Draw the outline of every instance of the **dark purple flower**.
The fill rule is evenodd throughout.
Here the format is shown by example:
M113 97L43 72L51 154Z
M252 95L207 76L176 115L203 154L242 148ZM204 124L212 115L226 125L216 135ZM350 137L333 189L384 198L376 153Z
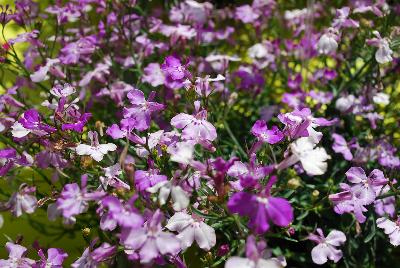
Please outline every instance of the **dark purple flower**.
M140 191L144 191L151 187L152 187L160 182L165 181L167 180L167 176L159 174L159 170L155 169L150 169L146 171L142 170L139 170L135 171L135 185L136 189Z
M172 79L173 80L182 80L187 77L189 76L189 74L184 65L182 65L180 60L174 56L167 56L165 60L161 67L161 68L167 76L167 77Z

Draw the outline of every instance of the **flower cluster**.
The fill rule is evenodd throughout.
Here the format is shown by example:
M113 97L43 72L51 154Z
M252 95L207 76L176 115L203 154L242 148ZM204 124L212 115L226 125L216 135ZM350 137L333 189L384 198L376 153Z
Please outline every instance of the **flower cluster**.
M400 83L399 79L400 5L392 1L305 1L252 0L226 5L221 1L81 0L40 2L28 0L15 0L13 5L1 6L0 94L0 221L8 257L0 260L0 267L160 267L220 267L233 268L306 267L323 264L361 267L373 264L379 267L391 265L397 261L387 246L400 246L400 219L397 211L400 189L397 183L400 167L399 149ZM9 234L13 220L28 228L17 236ZM67 233L81 242L71 245L63 243Z

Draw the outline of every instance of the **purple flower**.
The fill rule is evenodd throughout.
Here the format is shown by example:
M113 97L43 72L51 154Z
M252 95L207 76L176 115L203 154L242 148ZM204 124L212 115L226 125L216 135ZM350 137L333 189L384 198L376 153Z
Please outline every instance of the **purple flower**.
M235 17L242 21L244 23L253 23L258 19L260 15L256 13L252 6L248 5L244 5L236 8L235 15Z
M101 215L100 226L102 230L107 230L111 231L115 229L118 225L122 227L131 228L136 228L142 226L143 222L143 219L138 210L134 207L134 203L136 200L136 198L131 198L127 203L122 203L121 200L116 197L110 195L106 197L101 200L99 209L97 210Z
M90 113L85 113L76 118L75 117L75 122L67 123L63 123L62 125L62 129L63 131L68 130L72 130L77 132L82 133L84 127L91 117L93 115Z
M336 12L336 17L331 25L335 28L339 29L343 27L352 28L357 28L359 27L359 23L356 21L352 19L349 19L348 17L350 13L350 8L348 7L344 7L340 9L337 9Z
M273 144L277 143L283 139L284 137L283 133L277 128L279 127L274 126L269 130L264 120L257 120L255 124L253 126L251 130L251 133L258 138L259 141L264 142L271 144Z
M141 263L148 263L160 256L168 254L175 256L181 249L180 241L173 233L162 231L161 223L164 217L159 209L148 220L143 227L127 229L128 228L123 229L120 238L120 242L128 249L138 252Z
M34 267L37 268L62 268L64 260L68 257L68 254L63 251L62 249L56 248L49 248L47 251L48 256L47 259L42 249L41 249L37 252L41 259Z
M340 186L343 191L339 193L329 195L329 199L335 204L334 211L339 214L348 213L354 213L358 221L362 223L367 219L362 213L368 210L364 206L371 204L375 201L377 191L379 192L383 185L387 184L388 180L383 175L382 171L375 169L371 172L369 176L367 177L363 169L358 167L351 167L346 173L347 178L352 184L351 186L345 183L341 183Z
M87 192L86 184L87 180L87 174L82 177L81 187L76 183L66 184L63 189L57 201L57 208L62 211L63 218L74 218L75 216L87 211L89 205L89 201L93 200L97 200L104 196L104 192L97 191L91 193Z
M203 110L196 114L192 115L181 113L175 116L171 120L171 125L179 129L183 129L182 134L182 138L189 140L193 140L201 144L204 142L210 142L214 141L217 137L216 129L212 124L207 121L207 111Z
M261 240L262 241L257 242L254 236L251 235L247 237L246 244L246 258L239 257L235 256L228 259L225 265L225 268L273 268L282 268L286 266L286 259L282 256L276 257L278 258L271 257L271 251L266 249L266 245L265 241Z
M31 259L25 257L27 252L26 248L20 245L9 242L7 242L5 246L7 250L9 253L9 258L5 260L6 259L0 259L0 267L5 267L28 268L32 267L34 265L35 261Z
M389 235L390 243L394 246L399 246L400 244L400 224L399 217L396 221L392 221L386 218L382 217L377 219L376 223L378 228L379 228L383 229L385 234Z
M14 123L12 133L13 137L20 138L24 137L30 133L32 133L36 135L41 136L47 135L56 131L55 128L48 125L42 123L39 113L35 109L31 109L24 112L18 121Z
M256 195L245 192L239 192L232 195L227 204L228 207L231 212L236 213L242 216L248 216L250 219L249 226L254 229L257 233L261 234L268 231L271 222L279 226L284 227L288 226L293 219L293 210L290 204L286 199L279 197L272 197L269 192L272 185L276 178L272 177L264 193Z
M119 178L119 177L122 173L121 166L118 162L114 165L109 167L107 167L103 169L105 173L105 177L101 176L100 175L100 179L102 186L105 190L110 186L119 189L123 188L129 190L130 190L130 186Z
M36 210L37 206L37 201L36 197L32 195L36 191L36 187L31 187L25 184L21 184L19 191L14 193L6 204L6 207L9 207L13 215L17 217L21 216L23 212L30 214L31 214Z
M353 158L353 156L348 145L348 144L344 138L344 137L338 134L335 133L331 135L334 140L334 144L332 145L332 149L337 153L341 153L344 157L346 160L351 161Z
M138 191L144 191L151 187L152 187L161 182L167 180L167 176L159 174L159 170L155 169L150 169L146 171L143 170L139 170L135 171L135 186Z
M342 251L335 248L340 246L345 243L346 237L344 233L340 231L333 230L329 233L327 237L324 236L323 231L319 228L317 228L317 234L309 234L308 239L319 244L312 249L311 254L313 262L319 265L326 263L328 259L334 261L336 264L342 257Z
M138 130L141 131L148 129L150 127L151 115L152 113L163 110L165 107L164 105L156 102L151 102L155 95L155 91L151 93L147 101L144 96L143 92L137 89L134 89L128 93L128 97L132 105L128 108L124 108L123 115L124 113L124 118L130 118L134 119L135 124L133 124L133 127Z
M152 85L150 86L156 87L164 84L166 77L165 79L165 75L162 70L160 65L157 63L149 63L144 69L144 73L141 80L148 83Z
M79 59L82 57L87 57L89 56L95 51L96 47L95 45L96 41L94 37L90 36L88 37L80 38L78 41L71 43L68 44L61 49L62 57L61 55L60 59L63 64L74 64L78 63Z
M184 65L182 65L179 59L173 56L167 56L165 60L161 67L161 69L166 73L167 77L173 80L182 80L187 77L189 77L189 73Z
M74 262L71 266L73 268L97 268L101 262L103 262L109 259L116 254L117 250L117 246L113 246L107 243L103 243L97 248L93 250L94 243L97 241L93 241L90 246L91 247L86 248L81 257Z

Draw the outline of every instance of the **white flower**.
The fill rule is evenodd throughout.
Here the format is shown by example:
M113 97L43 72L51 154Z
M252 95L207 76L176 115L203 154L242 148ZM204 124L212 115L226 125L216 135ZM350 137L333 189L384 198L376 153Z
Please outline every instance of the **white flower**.
M31 80L34 82L39 82L44 81L49 79L48 73L54 65L55 65L61 62L60 61L59 59L53 59L47 58L47 62L46 65L40 67L37 71L30 75Z
M91 145L83 144L79 144L75 149L77 154L80 155L87 155L91 156L94 160L98 162L102 161L104 155L108 153L110 151L114 151L118 148L115 144L111 143L103 144L99 144L98 140L98 136L97 132L95 132L89 131L88 136L91 141Z
M381 92L382 93L377 93L373 98L374 103L378 104L385 105L389 104L390 100L390 98L388 94Z
M178 163L186 165L190 163L193 160L194 146L192 143L186 142L176 142L178 143L171 144L167 149L167 151L171 156L170 160Z
M376 222L378 228L380 228L384 230L384 233L388 235L390 240L390 243L395 246L399 246L400 244L400 229L399 222L394 222L386 218L382 217L380 218L378 218Z
M261 258L256 261L251 260L251 259L234 256L235 257L230 257L227 261L225 265L225 268L281 268L286 266L286 262L279 259L278 258L262 259Z
M159 200L160 205L162 205L166 204L166 202L170 194L173 202L173 209L176 211L180 211L188 207L190 201L187 192L183 190L181 186L177 185L173 185L171 181L162 181L151 187L147 189L148 192L153 193L159 192L158 198Z
M345 243L346 237L344 233L340 231L333 230L329 233L327 237L324 236L322 230L317 228L318 235L314 234L309 234L309 239L319 244L313 248L311 252L312 259L314 263L321 265L327 262L328 259L333 261L336 263L341 259L343 254L341 250L336 248L340 246Z
M304 170L305 170L308 175L321 175L325 173L327 168L327 164L325 161L331 158L322 147L315 148L316 145L313 141L311 137L303 137L298 139L294 142L290 144L290 148L292 155L284 160L278 165L277 169L283 169L292 165L300 161Z
M323 54L329 54L333 52L335 52L338 47L337 38L338 40L337 31L332 28L330 28L327 33L323 34L320 38L317 44L317 49L318 53Z
M200 248L209 251L216 243L216 239L215 230L211 227L203 222L203 220L195 215L191 216L183 212L177 212L170 218L166 227L168 230L180 232L177 236L181 241L183 250L191 246L195 239Z

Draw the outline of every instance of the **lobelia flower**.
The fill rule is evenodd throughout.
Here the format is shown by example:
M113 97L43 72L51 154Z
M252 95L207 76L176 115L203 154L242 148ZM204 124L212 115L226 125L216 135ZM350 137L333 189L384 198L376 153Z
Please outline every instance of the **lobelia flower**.
M53 59L47 58L47 61L45 65L40 67L37 71L30 75L30 79L34 82L36 83L44 81L49 79L48 73L50 72L52 74L60 78L65 78L66 76L65 75L58 66L60 64L60 60L58 59Z
M195 103L196 110L196 114L192 115L181 113L175 116L171 120L171 125L179 129L183 129L182 134L182 138L188 140L192 140L203 145L213 141L217 138L216 130L214 126L206 120L207 118L207 111L203 110L199 111L199 103Z
M388 197L374 200L374 205L375 211L379 216L383 216L386 214L392 217L394 217L396 213L396 200L395 196L390 196ZM376 195L377 197L384 194L389 192L390 191L390 187L391 186L387 185L380 189L378 188L376 191Z
M152 113L163 110L165 107L164 105L151 100L155 98L155 92L151 92L147 101L146 100L143 92L137 89L132 89L127 95L132 105L128 108L124 108L123 114L125 118L130 118L134 119L134 123L132 127L140 131L146 130L150 127L151 115Z
M27 252L27 249L21 245L15 244L11 242L6 242L5 246L9 254L8 259L0 259L0 267L13 268L13 267L18 268L30 268L34 265L35 261L31 259L25 257Z
M218 73L217 77L211 79L209 75L203 78L199 77L196 77L195 84L194 88L196 93L201 97L207 97L216 90L215 88L211 88L210 83L211 82L217 82L224 81L225 77ZM188 80L186 80L185 86L187 89L194 85Z
M180 240L172 233L162 231L161 223L163 219L163 215L160 210L157 210L147 221L141 228L124 228L121 233L120 238L120 243L126 247L126 251L136 251L139 255L141 263L149 263L158 257L168 254L174 256L181 250Z
M63 86L58 84L53 87L50 91L51 92L49 93L58 98L65 98L75 93L76 93L76 89L74 87L67 83L66 82Z
M318 143L321 139L323 135L322 133L315 130L314 128L320 126L330 126L336 123L338 121L335 119L330 121L323 118L317 118L313 117L309 108L304 108L300 110L297 109L292 112L278 115L278 119L285 125L284 131L283 129L284 134L293 139L301 137L309 137L314 143Z
M346 173L347 178L353 185L349 185L345 183L341 183L340 186L343 191L336 194L329 195L329 199L335 204L334 211L339 214L349 213L353 213L358 221L362 224L367 218L362 214L368 210L364 206L368 205L374 202L376 197L376 192L380 192L383 186L389 182L383 175L382 171L376 169L372 171L368 177L366 175L363 169L358 167L351 167Z
M327 165L326 160L332 158L328 155L323 147L319 147L315 148L316 145L310 137L302 137L293 142L288 146L292 154L284 159L279 165L278 163L277 169L281 170L288 167L293 165L300 161L304 170L305 170L307 174L312 176L317 175L321 175L325 173L327 169Z
M95 239L91 244L90 247L86 248L81 257L74 262L71 266L73 268L95 268L99 267L99 264L108 260L112 258L117 252L117 246L113 246L105 242L103 243L97 248L93 250L94 245L96 241Z
M177 183L175 179L171 181L162 181L158 183L153 186L146 189L147 192L154 193L159 192L158 199L161 206L165 204L170 194L173 202L173 209L176 211L180 211L188 207L190 201L188 193Z
M32 194L36 192L36 187L30 186L26 184L21 184L18 191L14 193L6 204L6 207L9 207L12 214L16 217L17 217L21 216L23 212L30 214L31 214L36 210L37 206L37 201L36 197Z
M100 228L103 230L107 230L111 231L115 229L118 225L122 227L129 228L136 228L142 226L144 221L138 210L133 206L138 196L134 196L126 202L121 202L121 200L114 196L110 195L103 198L100 202L100 206L96 211L101 215L100 224Z
M162 69L161 68L160 64L156 63L149 63L144 69L144 73L142 77L142 81L149 83L151 86L156 87L164 84L165 82L165 75Z
M252 147L251 152L253 152L257 150L262 144L263 143L274 144L279 142L284 138L284 134L277 128L279 127L274 126L269 130L265 121L263 120L257 120L253 126L251 130L252 134L257 137L258 141Z
M393 60L392 56L393 52L390 48L388 39L386 38L382 38L379 32L377 31L373 31L373 33L376 37L377 38L368 39L366 42L367 44L378 48L375 54L375 58L378 63L382 64L387 63L393 61Z
M100 176L100 180L103 188L107 191L108 186L110 186L118 189L123 188L129 190L130 190L130 186L121 180L119 177L122 173L121 166L118 162L112 166L104 168L103 169L105 173L105 176Z
M319 54L325 54L327 55L332 53L336 51L338 47L338 43L337 43L339 39L338 32L337 30L333 28L329 28L328 31L321 36L317 44L317 50Z
M92 116L92 114L90 113L83 113L85 114L76 113L76 117L75 115L73 118L74 121L70 123L63 123L61 127L63 131L68 130L72 130L77 132L82 133L84 127L89 120Z
M236 8L235 13L235 17L240 20L244 23L253 23L258 19L260 15L256 13L252 6L248 5L244 5Z
M177 142L169 145L167 149L167 152L171 155L170 160L181 164L186 165L190 164L193 160L194 149L194 145L190 142Z
M177 238L181 240L182 250L184 250L192 245L195 240L199 247L207 251L216 245L216 240L215 229L204 223L204 219L194 214L190 215L184 212L176 212L168 221L166 228L172 231L178 232Z
M42 249L39 249L38 254L40 256L41 260L36 263L33 267L38 268L61 268L63 267L63 263L68 256L69 255L62 250L63 249L55 248L49 248L47 251L48 256L47 259Z
M80 155L88 155L98 162L102 161L104 155L105 155L110 151L114 151L118 148L115 144L111 143L103 144L99 144L97 132L93 131L89 131L88 134L89 139L91 143L91 145L83 144L79 144L75 149L77 154Z
M184 65L182 65L179 59L173 56L169 56L167 57L166 57L164 62L161 67L161 68L169 79L176 80L184 80L184 78L189 77L189 73Z
M256 242L255 236L251 235L247 237L246 244L246 258L234 256L229 258L226 262L224 267L227 268L281 268L286 267L286 259L282 256L276 258L272 257L271 251L266 249L266 245L265 241Z
M19 120L12 125L12 136L18 138L22 138L26 136L30 133L32 133L36 135L41 136L47 135L56 131L54 127L42 123L41 118L38 112L34 109L29 109L23 113Z
M343 27L350 28L357 28L359 27L359 23L356 21L352 19L349 19L348 17L350 13L350 8L348 7L344 7L340 9L337 9L336 12L336 17L333 22L332 25L334 28L339 29Z
M335 133L331 135L334 140L334 144L332 145L332 149L337 153L341 153L346 160L351 161L353 158L353 156L348 145L348 144L344 138L344 137L338 134Z
M69 43L61 49L61 54L60 59L63 64L74 64L78 63L80 58L85 57L90 57L93 52L95 51L96 47L95 45L96 41L94 36L87 36L89 37L84 37L75 42Z
M135 186L138 191L144 191L150 188L161 182L166 181L167 181L167 176L159 174L159 170L157 169L151 169L151 168L146 171L142 170L136 170L134 175L135 181Z
M398 217L396 221L392 221L387 218L383 217L376 219L376 221L377 227L383 229L385 234L389 236L390 242L393 246L397 246L396 247L400 245L400 221Z
M317 234L309 234L308 239L317 243L318 245L313 248L311 252L313 262L319 265L326 263L328 259L334 261L335 264L341 259L343 255L342 251L336 248L344 244L346 240L345 234L341 231L333 230L329 233L327 237L324 236L322 229L317 228Z
M250 218L249 225L256 233L261 234L266 232L270 227L270 221L281 227L287 227L293 219L293 210L290 204L286 199L279 197L272 197L270 194L270 189L277 179L273 175L268 183L264 191L257 195L245 192L239 192L232 195L227 204L229 210L233 213L237 213L242 216L247 216Z
M335 106L341 113L350 112L356 103L356 99L355 96L350 94L350 95L338 98L336 101Z
M100 191L90 192L87 191L87 175L83 175L81 179L81 187L76 183L66 184L57 200L57 209L61 211L64 218L74 218L75 216L87 211L89 207L89 201L98 200L106 194Z

